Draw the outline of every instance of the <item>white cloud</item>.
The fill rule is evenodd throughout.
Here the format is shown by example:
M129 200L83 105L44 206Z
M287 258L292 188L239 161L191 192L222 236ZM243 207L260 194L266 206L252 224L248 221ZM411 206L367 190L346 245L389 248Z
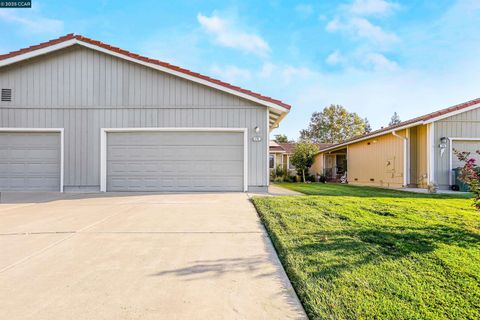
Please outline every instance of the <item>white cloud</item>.
M260 56L264 56L268 54L270 50L268 43L263 38L258 35L240 30L234 25L233 21L219 17L215 14L209 17L198 13L197 19L203 29L214 37L214 41L218 44L227 47L241 50L248 53L252 53Z
M374 15L387 15L398 9L400 6L398 3L381 0L354 0L351 4L347 6L347 10L351 13L355 15L363 16Z
M308 4L300 4L295 7L295 11L300 14L305 16L309 16L313 14L314 13L314 9L312 5Z
M329 32L334 32L345 28L345 26L343 26L338 18L336 18L332 20L326 25L326 30Z
M333 19L327 24L326 29L329 32L345 31L357 37L367 39L372 41L378 44L384 45L388 45L399 41L399 37L394 33L385 31L379 26L373 24L365 18L354 17L352 18L348 18L342 21L338 18Z
M36 34L57 35L63 33L64 23L62 20L47 18L41 14L38 4L34 4L32 9L14 9L0 10L0 20L18 26L22 32L30 34Z
M350 40L362 41L356 48L349 51L362 51L366 53L374 51L386 51L391 49L393 45L400 43L400 38L396 33L385 30L378 24L373 23L365 16L384 16L391 13L400 7L397 3L384 0L355 0L347 5L339 5L337 8L336 16L328 22L325 28L327 32L335 33L340 32L352 39ZM336 55L327 56L326 62L330 64L336 64ZM375 60L370 57L365 56L360 60ZM357 61L360 59L356 58L350 60ZM349 52L349 56L353 55Z
M313 76L317 73L316 72L306 67L298 67L287 65L286 66L282 66L280 69L280 73L284 82L289 83L293 80L297 80L300 78L308 78Z
M344 62L344 58L341 53L337 50L335 51L328 55L325 61L327 64L332 65L338 65Z
M248 87L248 83L261 79L263 83L276 84L282 86L287 85L294 81L311 78L316 76L317 72L307 67L276 64L270 62L266 62L258 69L251 69L243 68L233 65L222 66L214 65L210 68L211 73L221 80L237 84L244 85Z
M267 62L268 63L264 63L260 71L258 72L258 76L262 78L267 78L271 77L271 76L276 69L276 67L273 63Z
M366 62L373 67L374 70L379 71L389 71L389 72L398 70L399 68L398 64L394 61L390 60L383 55L384 54L376 53L369 53L366 57Z
M376 25L374 25L366 19L362 18L353 18L350 22L350 26L357 35L357 36L370 39L378 43L382 44L386 44L396 42L400 40L397 35L393 33L385 31L380 27Z

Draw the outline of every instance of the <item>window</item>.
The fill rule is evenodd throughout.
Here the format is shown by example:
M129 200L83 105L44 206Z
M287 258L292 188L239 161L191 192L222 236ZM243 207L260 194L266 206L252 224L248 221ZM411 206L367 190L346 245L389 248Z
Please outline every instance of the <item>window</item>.
M295 166L291 163L290 158L290 156L288 156L288 165L289 163L288 168L290 170L295 170Z
M275 165L275 156L274 154L270 154L269 157L269 167L270 169L274 169Z

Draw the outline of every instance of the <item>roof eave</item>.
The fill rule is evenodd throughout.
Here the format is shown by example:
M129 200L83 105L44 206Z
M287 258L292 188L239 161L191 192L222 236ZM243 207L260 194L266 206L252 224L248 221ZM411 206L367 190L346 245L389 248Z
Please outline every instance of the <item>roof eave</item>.
M474 104L465 108L460 109L449 112L423 121L424 124L427 124L444 119L450 117L455 116L455 115L470 111L480 107L480 103L475 103L477 104Z
M376 137L388 134L394 131L397 131L402 130L426 123L425 122L426 121L420 121L409 124L403 126L395 127L391 129L379 132L375 134L369 135L364 137L360 137L357 139L343 143L342 143L320 150L317 154L323 153L327 151L332 151L349 145L355 143L367 140Z

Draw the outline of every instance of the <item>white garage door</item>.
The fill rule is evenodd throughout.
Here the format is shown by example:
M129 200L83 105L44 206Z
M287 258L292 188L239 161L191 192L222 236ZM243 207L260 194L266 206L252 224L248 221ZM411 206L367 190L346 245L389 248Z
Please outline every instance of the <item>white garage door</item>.
M61 150L60 133L32 132L0 132L0 191L60 191L60 154Z
M112 132L107 134L107 191L244 191L244 167L243 163L244 151L243 132Z
M452 145L453 149L462 152L467 151L465 152L470 152L470 158L474 158L478 161L476 163L480 165L480 155L475 152L480 149L480 140L478 141L464 140L454 140ZM463 166L463 163L458 160L457 156L454 153L452 156L452 168L455 168Z

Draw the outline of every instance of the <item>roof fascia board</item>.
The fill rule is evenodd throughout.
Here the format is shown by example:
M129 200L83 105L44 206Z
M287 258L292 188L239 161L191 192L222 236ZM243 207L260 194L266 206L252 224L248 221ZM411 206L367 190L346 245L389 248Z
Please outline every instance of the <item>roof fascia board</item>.
M453 111L436 117L429 119L424 121L424 124L427 124L444 119L450 117L466 112L473 110L480 107L480 103L478 103L471 106L458 110Z
M78 43L77 39L71 39L55 44L46 47L31 51L8 58L0 61L0 67L6 66L12 64L25 60L42 55L55 51L71 46Z

